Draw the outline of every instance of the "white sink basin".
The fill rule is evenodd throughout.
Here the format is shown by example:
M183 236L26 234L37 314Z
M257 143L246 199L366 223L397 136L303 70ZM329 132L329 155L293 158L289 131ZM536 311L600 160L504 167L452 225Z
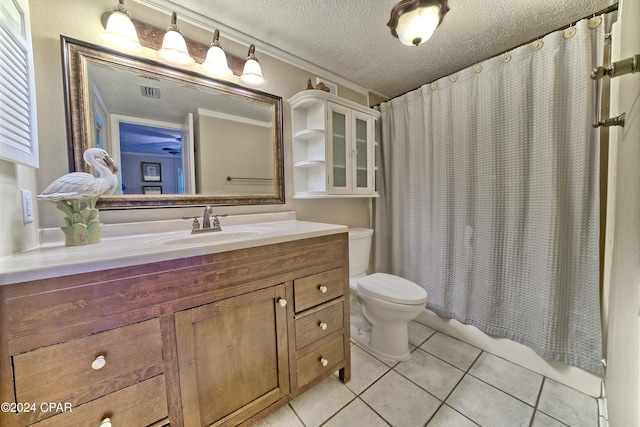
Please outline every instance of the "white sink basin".
M252 230L233 230L227 231L224 230L216 232L206 232L177 237L164 240L162 244L168 245L195 244L208 244L248 239L264 233L264 231Z

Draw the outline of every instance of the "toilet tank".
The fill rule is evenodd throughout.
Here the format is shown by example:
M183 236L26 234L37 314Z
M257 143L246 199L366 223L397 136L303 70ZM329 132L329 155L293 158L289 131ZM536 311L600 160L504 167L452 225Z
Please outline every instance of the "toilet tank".
M360 276L366 273L369 266L371 243L373 231L372 229L359 228L351 228L348 230L349 242L349 261L350 277Z

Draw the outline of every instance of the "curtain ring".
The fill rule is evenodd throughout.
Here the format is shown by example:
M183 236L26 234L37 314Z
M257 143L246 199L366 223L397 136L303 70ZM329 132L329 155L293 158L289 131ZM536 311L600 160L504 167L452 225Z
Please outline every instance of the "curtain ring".
M588 28L590 29L594 29L598 27L601 23L602 22L602 18L599 16L595 16L591 18L590 18L588 22Z
M564 31L564 38L567 39L572 38L576 33L576 28L573 26Z
M536 40L532 45L532 49L535 51L540 50L543 46L544 45L543 41L539 40Z

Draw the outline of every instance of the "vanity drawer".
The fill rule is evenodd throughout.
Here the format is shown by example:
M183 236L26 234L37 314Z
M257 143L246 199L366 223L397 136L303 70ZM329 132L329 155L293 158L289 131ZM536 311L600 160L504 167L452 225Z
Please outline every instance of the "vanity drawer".
M295 311L300 312L314 306L338 297L343 295L343 282L344 280L342 267L298 279L294 280L294 287Z
M336 336L328 337L316 343L313 350L298 358L297 363L297 373L298 387L304 386L325 372L335 370L335 366L344 360L344 335L338 335Z
M339 302L332 305L300 318L296 319L295 323L296 343L296 349L299 350L343 327L343 302Z
M159 375L152 378L117 391L85 404L73 407L71 411L61 413L37 423L33 426L44 427L93 426L98 427L105 418L109 418L113 426L148 426L168 417L165 375Z
M163 357L159 318L87 336L17 355L13 357L16 398L18 402L50 402L71 401L75 404L82 403L141 380L151 375L148 370L154 365L162 369ZM104 359L98 360L101 355Z

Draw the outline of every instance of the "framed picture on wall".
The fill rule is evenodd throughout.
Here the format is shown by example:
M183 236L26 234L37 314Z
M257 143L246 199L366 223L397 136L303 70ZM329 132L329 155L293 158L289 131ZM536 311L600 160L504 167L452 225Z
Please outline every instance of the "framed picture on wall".
M162 194L162 186L143 186L143 194Z
M161 163L145 162L141 162L142 173L143 181L146 182L161 182Z

